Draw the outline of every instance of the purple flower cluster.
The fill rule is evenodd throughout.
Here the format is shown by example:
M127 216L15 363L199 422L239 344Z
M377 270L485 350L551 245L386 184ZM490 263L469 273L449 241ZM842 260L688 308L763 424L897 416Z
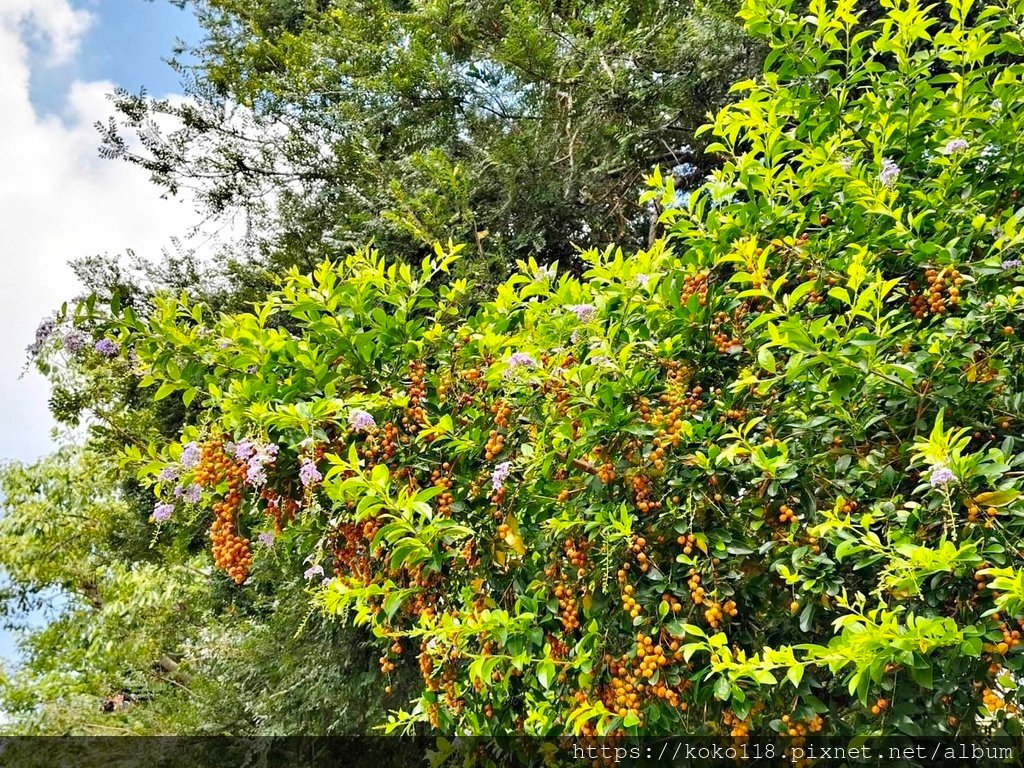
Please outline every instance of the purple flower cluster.
M349 413L348 422L351 429L357 432L367 432L377 426L374 418L371 414L364 410L358 409L352 409Z
M267 477L265 469L276 461L279 449L275 443L261 444L245 438L234 445L234 454L236 459L247 463L246 483L258 487L266 483Z
M306 580L310 580L318 576L324 576L324 570L322 566L317 564L311 566L304 571L304 577Z
M186 487L180 485L175 487L174 494L176 498L183 498L188 504L197 504L201 501L202 495L202 488L197 484L192 484Z
M112 357L117 355L120 349L119 345L111 339L103 338L96 342L94 349L96 352L107 357Z
M180 466L174 465L166 465L160 472L158 476L158 482L173 482L177 480L180 475L181 470Z
M596 308L591 304L580 304L576 305L569 305L567 308L576 315L578 321L582 323L588 323L596 317Z
M491 475L492 490L499 491L504 487L504 483L511 471L511 462L505 461L496 466Z
M942 487L957 479L955 474L947 467L943 466L937 466L932 471L930 477L930 483L933 488L937 488Z
M38 354L49 340L56 328L56 323L54 319L50 318L45 318L39 324L35 333L35 339L33 343L27 347L27 352L34 356Z
M269 547L273 546L276 537L273 531L263 531L257 538L257 542L264 547Z
M949 155L961 153L965 151L969 148L969 144L965 139L958 137L950 140L940 151L943 155Z
M312 459L307 457L302 460L302 464L299 473L300 480L303 486L307 487L320 482L323 478L316 465Z
M82 332L76 329L72 329L63 336L62 343L64 349L71 354L76 354L85 349L88 343L88 337Z
M1003 261L1001 265L1002 269L1006 271L1019 268L1024 264L1021 259L1009 259Z
M195 468L198 464L201 458L201 450L195 440L184 445L182 453L179 460L180 465L183 469L188 470Z
M514 352L508 359L505 375L510 376L514 370L521 367L530 368L538 368L538 363L530 354L523 352Z
M849 156L844 156L840 158L839 163L840 166L844 172L849 172L853 166L854 160Z
M155 505L152 517L155 522L162 523L170 519L174 511L173 505L166 503L159 503Z
M889 158L885 158L882 164L882 168L878 176L878 180L885 188L892 188L895 184L900 174L900 169L896 163Z

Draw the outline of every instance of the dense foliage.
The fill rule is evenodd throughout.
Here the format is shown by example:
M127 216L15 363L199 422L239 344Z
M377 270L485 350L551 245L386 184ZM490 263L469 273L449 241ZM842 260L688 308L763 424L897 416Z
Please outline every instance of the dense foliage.
M1021 438L1024 278L1019 208L1023 5L951 3L942 19L912 2L888 5L881 19L861 25L851 3L812 3L806 18L781 1L746 5L745 23L771 47L763 76L736 86L738 100L718 114L710 131L724 167L684 201L658 173L649 182L671 236L637 253L590 251L582 279L527 261L481 308L465 309L469 283L446 277L462 248L440 248L418 268L388 263L370 249L289 278L251 312L212 316L187 296L163 298L148 317L116 306L107 333L160 399L179 397L202 413L174 444L127 448L125 458L161 498L152 514L161 538L210 533L215 564L244 592L273 593L302 577L325 614L374 630L385 679L416 662L423 684L389 719L395 731L419 722L471 733L723 733L737 739L769 727L796 740L810 733L1018 734L1024 583L1022 563Z
M6 625L25 631L19 666L0 682L0 705L16 733L88 735L266 733L364 734L386 713L384 696L370 674L373 654L352 631L310 613L308 600L300 588L290 595L280 588L271 597L250 593L240 597L214 579L201 547L182 540L173 551L165 543L154 549L152 526L137 510L140 501L118 487L119 467L95 452L65 448L35 465L12 464L0 472L0 487L6 514L0 518L0 545L4 552Z
M295 264L309 270L323 257L373 240L396 255L425 255L435 240L474 244L460 267L481 287L500 281L515 257L569 260L576 245L646 244L657 213L637 205L645 174L656 163L679 168L680 180L694 186L715 162L701 153L693 135L710 110L720 107L730 83L756 70L759 52L734 19L733 5L672 0L500 1L289 0L285 2L191 0L206 37L181 57L181 72L190 80L189 100L154 101L141 94L118 94L118 117L105 130L105 152L141 165L166 189L193 188L208 211L223 218L244 215L249 236L235 249L248 261L255 250L274 268ZM259 275L242 268L233 277L243 286Z

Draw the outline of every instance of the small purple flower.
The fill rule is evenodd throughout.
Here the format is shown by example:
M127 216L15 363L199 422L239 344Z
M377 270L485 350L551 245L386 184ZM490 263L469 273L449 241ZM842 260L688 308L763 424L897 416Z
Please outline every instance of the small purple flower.
M373 416L365 410L357 409L352 409L349 413L348 422L351 429L357 432L367 432L377 426Z
M120 349L119 345L111 339L103 338L96 342L94 349L97 353L108 357L112 357L117 355Z
M173 465L166 465L160 472L157 478L159 482L172 482L178 479L180 475L181 469L179 466Z
M511 469L511 462L505 461L496 466L491 475L492 490L499 491L504 487L504 482L509 476Z
M173 505L166 503L159 503L155 505L152 517L155 522L162 523L170 519L174 511Z
M930 477L930 483L933 488L937 488L942 487L957 479L955 474L947 467L939 465L932 470Z
M940 153L944 155L949 155L961 153L965 151L969 148L969 143L963 138L958 137L950 140L944 147L940 149Z
M186 470L192 469L197 466L201 458L201 449L195 441L192 441L183 446L183 450L179 462L182 468Z
M72 354L76 354L82 351L87 345L88 341L88 337L80 331L73 329L64 335L62 342L65 350Z
M1020 268L1024 262L1020 259L1009 259L1002 262L1001 266L1004 271L1008 271L1014 269Z
M849 156L844 156L839 159L839 164L841 168L844 172L849 172L853 166L853 159Z
M56 321L52 318L45 318L39 324L35 333L35 341L25 349L31 355L37 355L49 340L56 329Z
M239 460L247 462L246 480L247 484L257 487L264 485L267 481L266 467L274 463L278 454L279 448L275 443L261 444L246 438L239 441L233 447L234 457Z
M882 164L882 168L878 176L878 180L885 188L892 188L895 184L900 174L900 169L896 163L891 158L885 158Z
M651 279L650 275L642 273L638 273L634 278L636 283L640 288L645 289L647 288Z
M257 487L264 485L267 481L267 476L263 465L252 459L247 466L246 479L247 484Z
M309 458L303 458L299 474L302 485L307 487L320 482L323 478L314 461Z
M311 566L304 571L304 577L306 580L310 580L318 576L324 576L324 570L322 566L317 564Z
M263 531L257 538L257 542L264 547L272 547L275 542L276 537L273 531Z
M580 304L576 305L569 305L567 308L576 315L578 321L582 323L588 323L596 317L596 308L591 304Z
M256 450L253 442L248 439L243 439L234 444L234 457L240 461L248 461L255 454Z
M515 352L508 358L507 367L505 374L507 376L511 375L514 370L519 367L534 368L538 367L537 361L530 355L524 352Z
M182 498L189 504L197 504L201 501L202 495L202 488L197 484L192 484L185 488L182 494Z

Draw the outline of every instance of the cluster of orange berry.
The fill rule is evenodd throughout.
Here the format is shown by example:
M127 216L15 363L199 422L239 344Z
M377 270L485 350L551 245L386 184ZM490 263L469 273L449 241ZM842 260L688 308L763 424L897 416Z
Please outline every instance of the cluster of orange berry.
M632 714L642 721L641 706L645 696L657 697L684 711L688 708L688 703L680 701L679 691L668 686L658 673L674 661L682 659L678 642L672 641L667 650L650 636L639 632L635 648L636 665L626 654L617 660L608 655L604 659L611 676L610 686L602 696L606 706L621 717ZM651 682L657 674L659 678L657 682Z
M699 306L706 306L707 301L708 285L710 274L710 270L704 269L688 275L687 275L684 280L680 295L680 304L685 306L693 296L697 296L697 302Z
M490 497L490 501L493 505L498 506L504 502L507 495L507 489L504 485L496 489L494 489Z
M742 339L737 332L727 333L724 328L730 321L729 313L719 312L714 316L714 321L709 327L716 350L721 354L729 354L742 348ZM746 311L739 306L733 313L732 321L734 328L739 326L739 322Z
M651 678L662 668L668 666L669 660L661 644L655 645L652 637L642 634L638 636L635 653L639 663L638 676L647 679Z
M494 417L494 424L500 428L508 428L512 411L511 407L503 401L498 401L491 406L491 411Z
M585 539L580 539L578 542L570 538L563 541L563 548L571 565L577 569L577 577L581 579L585 578L587 574L587 552L590 546L589 542Z
M738 616L738 610L734 601L728 600L723 606L717 603L713 603L705 610L704 615L706 621L711 628L718 628L725 615L732 617Z
M362 457L369 468L373 466L379 461L386 462L396 455L400 439L398 427L394 424L389 422L382 426L376 435L369 438L361 452Z
M697 544L697 540L694 534L689 534L687 535L680 535L677 539L677 544L682 548L683 554L688 556L692 554Z
M580 627L579 610L579 603L571 585L565 583L561 579L557 563L553 563L545 569L545 575L554 585L553 593L559 604L561 625L566 633L570 633ZM565 543L572 552L576 562L582 564L578 568L585 576L585 555L577 549L570 539Z
M641 573L646 573L649 569L649 561L644 549L647 543L645 537L637 537L634 542L631 548L637 561Z
M691 569L688 575L688 579L687 583L690 590L692 602L696 605L703 605L705 593L701 583L701 578L695 569Z
M382 674L386 675L393 671L397 667L390 659L390 655L386 653L379 658L380 669ZM401 643L396 640L390 648L390 653L400 656L403 650Z
M871 706L870 710L873 715L878 715L885 711L889 708L890 702L884 698L878 698L876 702Z
M342 523L331 532L329 539L332 550L334 571L336 576L350 575L359 578L367 585L371 579L371 566L367 543L371 541L379 528L379 523L369 519L361 525L357 523Z
M659 510L662 506L662 503L653 499L653 484L649 479L641 475L635 475L632 480L634 496L637 509L643 514Z
M779 524L788 524L797 522L797 517L793 510L788 505L784 504L780 507L778 518Z
M264 488L260 496L266 503L266 514L273 519L275 532L281 533L285 525L293 519L298 512L299 504L296 500L283 497L271 488Z
M952 267L947 267L940 271L929 269L925 271L925 281L928 287L923 293L917 294L918 284L914 280L908 285L912 294L909 299L910 308L913 315L921 320L929 315L940 315L946 313L951 309L955 309L960 299L960 288L963 283L963 278L957 269Z
M222 499L213 505L214 519L210 531L214 561L216 565L227 573L240 586L246 579L252 564L251 541L239 534L237 528L237 517L242 501L242 487L246 474L246 464L238 461L228 469L228 490Z
M578 603L572 589L569 585L561 584L557 584L554 589L554 594L559 604L561 624L565 633L571 633L580 627L578 607Z
M194 476L196 483L203 487L214 488L227 479L229 488L222 499L213 505L214 519L210 531L214 560L217 567L222 569L240 586L247 577L252 564L251 542L237 533L237 516L242 500L242 490L247 470L245 462L235 460L226 454L224 439L216 436L203 445Z
M205 488L211 488L216 486L225 479L232 468L236 463L224 450L224 439L219 437L209 439L202 447L199 461L194 472L194 479L196 483Z
M453 486L453 481L447 474L451 469L451 464L445 461L440 468L432 472L432 486L444 489L437 497L437 514L441 517L450 517L452 512L452 507L454 503L454 498L450 491Z
M980 516L981 508L972 501L968 501L968 522L973 523L977 522ZM990 521L999 515L999 509L993 506L989 506L984 510L987 518Z
M627 584L621 587L622 595L623 610L633 619L637 618L642 612L642 608L633 596L635 592L633 585ZM620 583L625 581L625 571L620 570Z
M990 653L994 653L1000 655L1005 655L1020 644L1021 640L1021 632L1018 630L1011 630L1006 622L1001 621L999 628L1003 638L1000 642L992 644L986 644L985 650ZM999 622L999 614L993 614L991 618Z
M808 292L805 298L806 302L810 304L820 304L824 302L825 297L815 288ZM804 274L804 278L809 281L818 279L818 274L815 270L811 269ZM829 277L826 282L830 285L835 285L838 280L834 277Z
M783 733L791 739L790 748L786 750L786 759L797 768L805 768L812 763L803 753L797 753L795 750L805 746L807 733L818 733L822 731L824 726L824 721L819 715L815 715L805 722L792 719L789 715L784 715L781 719L783 726Z
M788 715L784 715L781 720L786 729L787 735L792 738L804 737L809 733L817 733L822 731L824 725L824 721L819 715L815 715L809 720L805 722L794 720Z
M720 418L720 422L731 421L744 421L747 417L747 410L744 408L729 408Z
M730 735L736 742L743 742L749 739L750 724L749 717L742 719L730 711L726 711L723 715L723 724L730 729Z
M408 415L404 417L402 423L411 433L415 433L420 425L425 423L426 419L422 404L426 398L425 373L425 365L421 362L415 361L410 364L410 386L408 392L409 403L408 408Z
M1017 713L1017 707L1013 704L1007 703L1003 697L995 691L986 687L983 691L982 702L988 711L993 714L1000 711L1004 711L1008 714L1012 715Z
M664 470L664 459L666 451L669 447L678 447L681 443L687 418L698 411L702 405L703 388L699 386L687 389L689 371L674 361L670 361L665 364L668 368L666 391L659 396L660 407L656 410L652 410L648 398L641 398L639 410L643 419L648 423L658 428L653 440L654 448L650 455L651 463L660 471Z
M491 430L485 447L485 459L489 461L501 454L504 449L505 437L496 430Z

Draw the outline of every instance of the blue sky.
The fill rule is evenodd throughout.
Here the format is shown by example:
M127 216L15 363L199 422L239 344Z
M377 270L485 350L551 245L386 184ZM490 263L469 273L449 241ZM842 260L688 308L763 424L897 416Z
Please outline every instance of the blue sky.
M32 99L38 109L59 112L68 84L74 80L97 81L111 81L134 92L144 86L152 95L179 92L178 76L164 61L170 57L176 38L195 42L201 32L190 9L178 9L166 0L73 0L70 6L89 12L93 21L83 36L76 56L65 64L55 67L38 67L33 70Z
M101 253L118 254L130 249L156 259L174 236L186 235L200 221L190 199L164 200L139 168L97 157L98 137L93 125L112 114L107 95L115 85L137 91L142 85L155 97L181 93L177 75L165 64L178 37L194 41L200 33L190 10L180 11L165 0L0 0L0 102L4 109L4 141L0 143L0 225L5 235L0 244L0 379L0 460L32 461L50 451L56 440L74 439L68 435L54 435L47 407L49 392L44 379L25 368L25 351L41 318L81 291L66 262L77 257ZM12 638L0 631L0 659L12 657Z

